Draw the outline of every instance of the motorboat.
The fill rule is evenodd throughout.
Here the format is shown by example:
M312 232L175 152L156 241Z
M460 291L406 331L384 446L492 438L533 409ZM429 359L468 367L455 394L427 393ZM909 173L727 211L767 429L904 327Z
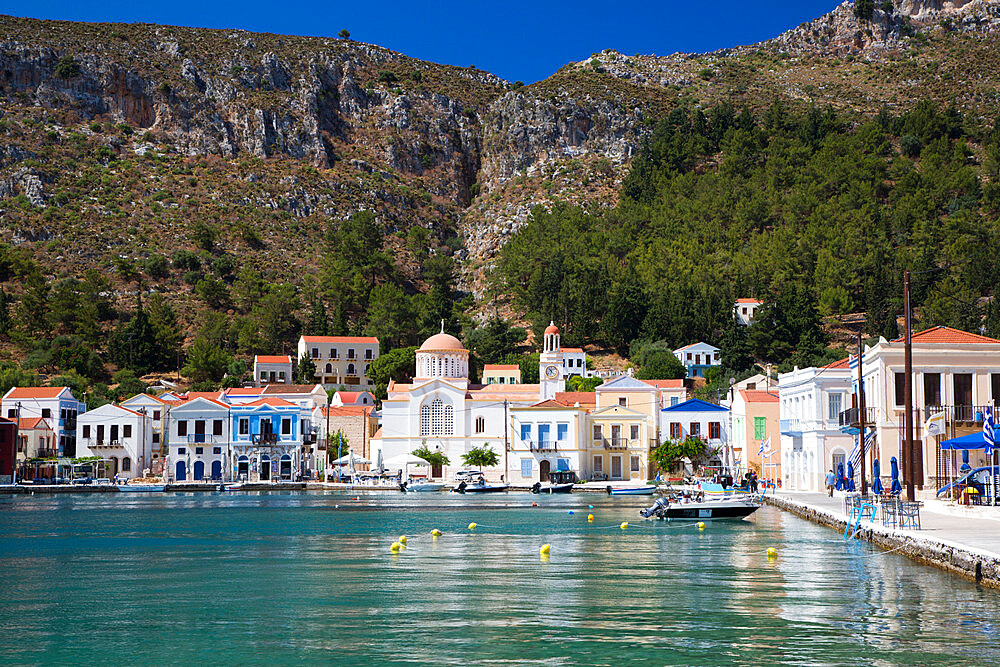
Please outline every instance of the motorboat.
M442 482L436 482L421 480L409 480L400 484L400 490L404 492L439 492L444 488L445 484Z
M646 518L653 518L671 520L692 520L697 521L730 519L729 520L743 519L759 509L761 505L760 501L751 496L736 496L731 498L719 499L701 500L686 498L672 500L665 497L658 498L651 507L640 510L640 515Z
M118 484L117 487L120 492L139 493L152 493L165 491L165 484Z
M653 495L656 490L656 486L628 487L616 487L608 486L607 491L608 495L615 496L640 496Z
M531 487L530 491L535 494L546 493L550 494L559 493L571 493L577 478L575 472L571 471L556 471L549 473L549 484L544 486L541 482L537 482Z
M479 477L471 480L462 480L454 490L459 493L486 493L501 492L505 491L509 488L509 484L488 484L482 474Z

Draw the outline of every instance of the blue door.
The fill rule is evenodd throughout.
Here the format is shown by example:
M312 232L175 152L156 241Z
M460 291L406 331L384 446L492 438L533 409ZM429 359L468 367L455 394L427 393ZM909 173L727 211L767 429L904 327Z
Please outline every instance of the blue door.
M205 466L203 461L198 460L194 463L193 470L193 476L194 480L204 480L204 472Z
M186 467L184 461L178 461L176 465L176 473L175 475L176 481L186 481Z
M222 479L222 462L218 460L212 461L211 470L211 476L212 480L217 480L217 481Z

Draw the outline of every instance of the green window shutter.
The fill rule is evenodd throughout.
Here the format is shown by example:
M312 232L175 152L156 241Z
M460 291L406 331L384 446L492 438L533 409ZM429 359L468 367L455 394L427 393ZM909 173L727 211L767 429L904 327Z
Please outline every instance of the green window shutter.
M759 440L766 437L765 431L766 431L765 421L765 417L754 417L754 437Z

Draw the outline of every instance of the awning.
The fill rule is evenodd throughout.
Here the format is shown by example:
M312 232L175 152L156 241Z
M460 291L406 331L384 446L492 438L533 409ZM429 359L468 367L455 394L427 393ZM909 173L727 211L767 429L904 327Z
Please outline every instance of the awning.
M968 450L985 449L987 446L983 431L979 431L974 433L954 439L941 441L941 450Z

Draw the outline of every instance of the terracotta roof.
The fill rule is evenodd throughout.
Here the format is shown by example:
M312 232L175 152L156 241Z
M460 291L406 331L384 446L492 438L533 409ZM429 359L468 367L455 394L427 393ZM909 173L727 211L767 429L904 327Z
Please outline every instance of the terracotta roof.
M742 304L762 304L763 302L759 300L752 298L738 298L735 303Z
M31 418L22 418L18 420L18 428L27 430L39 428L46 430L51 430L51 427L44 420L44 418L38 417Z
M255 355L255 363L282 364L291 363L291 357L288 355Z
M555 323L550 322L550 325L544 330L544 334L548 335L551 334L559 334L559 328L553 324Z
M372 395L371 392L365 391L339 391L337 394L343 403L354 403L358 401L360 397L364 394Z
M597 400L595 392L556 392L554 400L567 406L571 406L577 403L584 405L596 405Z
M320 409L322 417L330 416L331 417L340 417L359 416L369 414L374 410L374 406L351 406L335 407L326 408L325 406Z
M519 365L513 364L484 364L484 370L520 370Z
M223 393L226 395L239 396L247 396L260 395L264 393L266 387L255 387L249 388L243 387L245 388L231 388L225 389Z
M849 369L849 361L850 357L846 358L842 359L821 367L821 368L826 369Z
M286 384L267 384L262 391L262 395L282 394L301 393L309 394L315 390L316 385Z
M653 379L651 380L645 379L640 381L660 389L677 388L684 388L684 379Z
M575 347L565 347L561 349L565 353L571 353L578 354L584 352L583 348Z
M434 335L425 340L420 347L420 351L447 350L463 350L465 349L461 342L455 337L449 334L442 332Z
M192 391L185 394L184 397L187 401L196 398L203 398L215 401L219 400L220 392L216 391L212 392L198 392Z
M507 399L522 401L536 399L539 393L540 385L536 384L512 384L508 385L494 384L486 385L471 385L465 397L470 400L490 400L501 401Z
M263 406L265 405L275 407L297 407L295 404L278 397L266 397L258 399L258 400L243 404L243 406L252 407Z
M747 402L760 403L775 403L779 402L778 391L779 390L775 389L770 392L759 390L739 390Z
M382 436L382 429L380 426L372 436L372 439L381 438Z
M6 398L15 399L39 399L56 398L68 387L14 387Z
M303 340L308 343L336 343L359 344L379 344L377 337L362 337L340 336L302 336Z
M987 344L1000 343L1000 340L944 326L937 326L915 333L911 334L911 341L916 342L934 344L965 343L972 343ZM891 341L895 343L904 342L904 338L900 337Z
M563 403L553 399L549 399L532 405L527 407L534 408L554 408L563 409L570 406Z

